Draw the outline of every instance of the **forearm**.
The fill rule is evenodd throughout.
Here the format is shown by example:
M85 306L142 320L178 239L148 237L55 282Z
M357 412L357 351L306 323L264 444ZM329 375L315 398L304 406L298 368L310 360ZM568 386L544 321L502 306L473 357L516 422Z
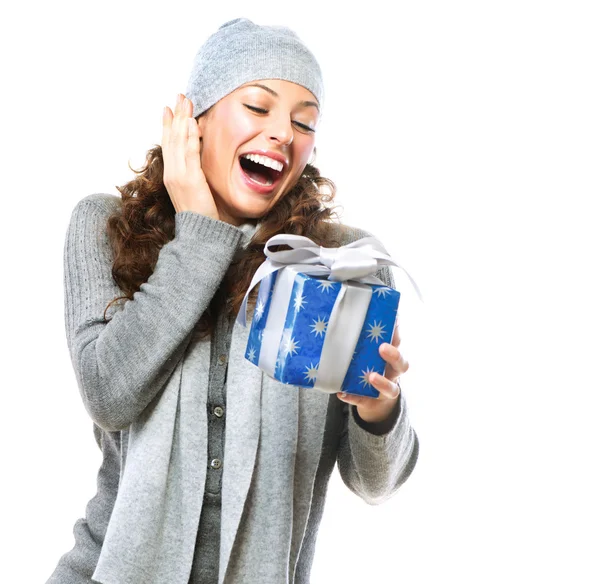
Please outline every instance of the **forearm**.
M338 453L338 467L344 483L356 494L372 505L380 504L390 497L411 474L417 459L419 446L416 434L409 421L405 400L402 396L398 401L398 416L390 418L381 424L391 425L383 434L376 434L364 427L353 406L348 407L349 414L345 415L345 422Z

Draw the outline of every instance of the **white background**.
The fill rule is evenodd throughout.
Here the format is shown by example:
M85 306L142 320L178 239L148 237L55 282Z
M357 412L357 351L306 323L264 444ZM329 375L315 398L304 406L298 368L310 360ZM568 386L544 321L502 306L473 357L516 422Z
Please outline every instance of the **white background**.
M593 2L453 1L339 3L178 2L30 2L3 10L0 39L2 59L2 295L4 346L2 353L2 582L44 582L73 543L72 527L95 492L100 456L79 394L67 349L63 321L63 245L70 214L77 201L92 192L112 193L133 176L126 163L139 168L148 149L161 141L161 110L183 92L195 53L206 37L227 20L245 15L260 24L290 25L313 51L322 66L326 87L324 117L317 139L317 167L337 184L343 222L372 231L420 285L426 302L420 305L401 271L393 269L402 298L402 348L412 367L403 378L411 418L421 441L421 456L413 474L392 500L372 508L347 489L334 468L313 567L313 584L373 582L414 584L461 583L599 582L598 428L599 356L598 214L600 137L599 20Z

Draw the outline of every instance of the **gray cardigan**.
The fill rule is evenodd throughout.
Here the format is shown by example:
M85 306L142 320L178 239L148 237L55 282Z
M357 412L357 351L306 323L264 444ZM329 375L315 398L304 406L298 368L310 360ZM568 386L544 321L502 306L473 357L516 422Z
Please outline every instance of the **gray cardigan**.
M127 460L128 433L131 425L137 420L186 357L186 349L195 326L218 287L235 253L247 239L248 231L192 212L176 213L176 237L162 249L152 277L133 298L138 307L109 331L101 316L107 303L120 293L111 277L112 255L105 232L106 217L121 201L112 195L96 194L83 198L74 209L65 241L65 322L67 339L82 399L92 419L95 438L104 456L98 476L98 492L87 504L86 515L74 524L75 546L61 558L48 584L90 583L99 558ZM261 547L250 543L254 527L246 515L230 521L225 505L221 513L222 474L228 464L233 467L244 445L225 456L225 420L228 414L227 430L233 432L235 421L226 402L226 349L231 341L232 323L221 317L212 339L206 400L207 437L201 511L192 563L182 567L192 582L267 582L308 584L318 528L321 519L328 481L336 460L345 485L369 504L379 504L389 498L410 475L418 457L418 439L408 420L404 395L391 419L381 424L367 424L358 417L355 407L340 402L334 394L321 396L323 423L319 431L304 431L320 452L312 475L296 482L305 486L294 493L293 533L302 535L281 541L277 538L260 554ZM279 492L262 501L258 487L248 485L239 494L238 506L251 499L258 510L278 499L287 500L291 493ZM371 234L364 231L332 223L332 228L342 229L342 245ZM377 275L390 286L394 283L386 266ZM130 582L117 571L113 579L100 580L109 584ZM228 383L236 383L236 370L231 368ZM276 462L281 452L262 453ZM100 383L110 373L110 383ZM152 339L152 343L141 343L139 339ZM253 466L247 463L249 480ZM240 432L252 424L250 418ZM299 422L298 435L304 430Z

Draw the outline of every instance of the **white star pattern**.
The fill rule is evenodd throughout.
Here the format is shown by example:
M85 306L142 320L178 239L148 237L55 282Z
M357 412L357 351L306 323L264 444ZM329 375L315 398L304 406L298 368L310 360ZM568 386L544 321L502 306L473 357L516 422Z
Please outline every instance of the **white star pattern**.
M282 359L284 359L291 353L292 355L297 352L300 347L297 343L292 336L293 328L283 330L283 335L281 335L281 347Z
M256 305L255 312L255 320L259 321L264 312L265 307L265 303L259 298Z
M325 319L321 320L320 317L316 320L313 320L312 330L311 330L315 335L316 336L321 335L321 336L326 332L326 328L328 323Z
M320 364L315 365L311 362L310 368L307 367L305 373L307 381L315 381L317 376L318 366Z
M253 349L252 347L248 353L247 359L251 361L253 363L255 363L256 355L254 347Z
M381 323L378 324L375 320L373 325L371 323L368 337L371 341L372 340L378 341L380 337L383 337L383 333L385 327L381 325Z
M292 329L288 329L284 332L282 340L283 348L285 356L289 355L291 353L297 352L300 347L295 340L291 337Z
M296 352L298 352L299 346L296 341L292 338L291 338L289 343L285 346L285 352L286 356L291 353L292 355Z
M362 372L363 374L360 378L360 383L364 385L365 387L368 385L372 385L369 380L369 377L371 373L375 371L375 369L371 369L367 368L367 370L363 370Z
M334 286L334 282L330 280L320 280L319 283L320 291L322 292L327 291L328 293L330 289Z
M385 298L387 294L391 294L391 292L390 288L386 287L381 287L377 289L376 288L375 292L378 296L379 297L383 296Z
M302 295L302 293L299 289L294 299L294 307L296 312L300 311L303 307L303 302L304 304L305 299Z

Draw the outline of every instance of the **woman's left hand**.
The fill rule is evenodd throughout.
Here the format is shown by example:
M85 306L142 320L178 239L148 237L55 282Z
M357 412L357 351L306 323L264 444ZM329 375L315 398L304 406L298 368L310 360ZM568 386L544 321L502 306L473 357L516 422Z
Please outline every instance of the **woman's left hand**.
M356 405L359 417L367 423L381 422L388 418L393 410L400 395L399 386L396 382L401 374L406 372L409 366L408 362L404 360L399 350L400 340L398 326L395 326L392 344L382 343L379 348L379 353L387 363L384 377L374 372L370 374L369 381L381 394L376 398L351 394L337 393L338 399L352 405Z

